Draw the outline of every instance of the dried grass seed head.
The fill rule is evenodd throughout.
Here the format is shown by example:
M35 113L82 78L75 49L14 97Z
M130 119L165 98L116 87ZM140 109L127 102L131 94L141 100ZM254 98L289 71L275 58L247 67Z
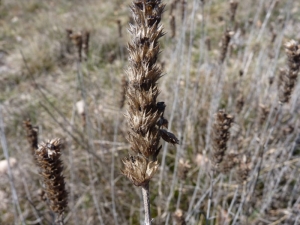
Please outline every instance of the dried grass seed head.
M36 127L32 126L31 121L28 119L23 122L23 124L24 124L27 136L28 144L29 142L32 152L33 156L35 152L35 151L38 147L38 127Z
M63 214L67 207L68 201L67 202L68 194L66 190L64 178L62 174L63 168L62 162L60 158L61 152L61 143L60 139L53 139L41 144L36 151L36 157L37 163L40 169L40 173L42 177L43 181L45 185L45 191L49 200L51 210L59 215Z
M288 69L286 70L282 70L280 71L279 84L280 85L279 90L279 98L280 102L285 103L289 102L291 95L297 81L297 79L300 67L300 45L295 41L293 40L289 40L285 45L285 50L287 57L287 63Z
M164 35L162 26L159 25L164 6L161 2L162 1L155 0L151 1L135 1L131 7L135 24L130 26L130 30L129 30L133 37L132 42L128 45L130 66L127 71L128 79L127 98L129 107L126 115L130 129L128 139L131 145L131 149L137 154L141 154L148 158L156 152L158 148L160 138L160 134L157 122L161 116L157 106L157 97L159 93L157 82L162 75L162 70L158 67L157 62L159 51L158 39Z
M220 57L219 59L220 63L223 63L226 57L227 52L228 48L231 38L234 34L234 32L230 30L226 30L222 37L222 41L221 48Z
M126 116L129 126L128 136L127 138L131 146L131 150L137 155L125 158L123 161L125 167L121 172L126 176L137 186L144 186L149 182L158 168L157 156L161 148L159 145L161 134L160 126L166 126L167 122L163 117L165 106L164 102L157 102L157 98L159 94L157 83L162 75L162 71L157 62L160 49L158 40L164 35L162 26L160 25L161 17L165 7L160 0L144 1L137 0L132 4L131 9L133 15L134 23L130 25L129 31L132 36L132 41L128 44L129 58L129 67L127 71L128 85L126 94L128 106ZM173 142L177 138L171 134L166 133Z
M221 163L223 160L227 147L227 141L229 140L230 134L229 130L233 121L233 116L227 114L222 110L220 110L215 116L215 121L213 125L212 136L213 159L213 161L215 165Z

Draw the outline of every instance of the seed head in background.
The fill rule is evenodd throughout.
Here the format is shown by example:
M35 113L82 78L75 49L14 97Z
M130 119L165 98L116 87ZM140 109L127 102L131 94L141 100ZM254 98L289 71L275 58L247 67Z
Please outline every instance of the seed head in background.
M53 139L41 144L36 151L36 157L37 163L40 169L40 174L42 178L44 186L45 191L50 205L51 210L58 216L56 222L60 222L60 224L63 224L63 215L67 207L68 202L67 197L68 199L68 194L65 187L65 183L64 178L62 174L63 170L63 166L62 162L60 158L61 152L61 143L60 139Z
M229 139L230 135L230 134L229 130L233 121L233 117L231 115L227 114L222 110L218 110L220 111L215 115L215 121L213 125L212 136L212 147L213 149L212 158L215 168L219 170L220 168L220 164L223 162L227 148L227 143Z
M28 142L31 148L32 154L34 157L35 153L35 152L38 148L38 127L36 127L32 126L31 121L28 119L23 122L26 131L27 139Z
M293 90L296 84L299 71L300 67L300 44L293 40L289 40L285 45L285 50L287 57L287 63L288 69L280 71L279 84L279 99L281 103L288 103L290 99Z

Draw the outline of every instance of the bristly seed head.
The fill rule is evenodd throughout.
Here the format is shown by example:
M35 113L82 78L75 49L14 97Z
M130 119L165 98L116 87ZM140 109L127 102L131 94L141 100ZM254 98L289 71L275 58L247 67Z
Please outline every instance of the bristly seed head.
M160 50L159 39L164 35L163 28L160 24L161 18L165 5L161 3L161 0L137 0L132 3L131 10L133 15L134 23L130 25L129 31L132 36L132 41L128 44L129 58L130 65L127 71L128 84L126 93L128 108L126 116L129 126L128 136L127 138L131 146L131 150L135 153L134 160L127 158L123 160L125 168L121 171L125 175L137 186L145 185L151 178L158 167L157 161L157 156L161 148L159 144L161 137L165 140L176 145L178 141L174 134L161 129L161 127L167 127L168 122L164 117L164 112L166 106L164 102L157 102L159 91L157 83L162 75L162 70L157 61ZM150 168L151 173L147 172ZM142 175L145 173L149 175Z
M135 155L137 156L130 156L122 160L125 167L122 171L121 169L122 174L128 177L134 185L138 186L142 186L148 183L152 177L153 177L159 166L157 161L149 161L144 157L140 155Z
M280 102L285 103L289 102L293 90L296 84L299 71L300 67L300 44L293 40L291 40L285 44L285 50L287 57L287 61L288 69L283 69L280 71L279 84L279 98Z
M35 152L38 148L38 127L36 127L32 126L31 122L28 118L28 120L24 121L24 125L26 130L27 135L27 139L29 143L31 148L32 154L34 157Z
M68 201L67 202L68 195L67 190L66 192L64 178L62 174L63 168L62 162L60 158L61 152L61 143L60 139L54 139L41 144L36 151L35 155L40 171L44 184L46 194L49 201L51 210L56 213L61 217L65 211L67 207Z

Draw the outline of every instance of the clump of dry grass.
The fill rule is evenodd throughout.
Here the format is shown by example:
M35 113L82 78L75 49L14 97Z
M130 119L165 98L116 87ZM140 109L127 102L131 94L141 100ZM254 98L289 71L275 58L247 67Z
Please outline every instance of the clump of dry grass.
M285 50L287 57L287 63L288 69L284 70L281 71L279 81L279 98L280 102L285 103L289 102L293 90L297 81L298 74L300 66L300 45L294 40L290 40L292 41L288 41L285 45Z
M65 185L64 177L62 174L63 170L63 166L62 162L60 158L61 152L61 143L60 139L53 139L41 144L36 151L35 155L37 162L37 164L40 169L40 174L42 178L44 187L43 187L50 205L51 210L57 215L56 222L59 224L64 224L63 218L68 204L68 194L66 190Z

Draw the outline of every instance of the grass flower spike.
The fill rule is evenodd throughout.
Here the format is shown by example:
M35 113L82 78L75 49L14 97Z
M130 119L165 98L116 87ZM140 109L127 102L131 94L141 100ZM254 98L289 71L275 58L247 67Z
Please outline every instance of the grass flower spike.
M158 169L157 156L161 148L159 145L161 137L165 140L173 144L179 143L174 134L160 128L165 127L168 122L163 116L166 105L162 102L157 102L157 98L159 94L157 83L162 74L161 68L157 65L157 61L160 50L159 42L158 41L164 34L162 26L160 25L161 17L165 7L160 0L144 0L142 1L134 1L131 7L133 18L135 23L130 25L130 32L132 36L132 42L128 44L130 66L127 71L128 81L127 97L128 109L126 115L129 125L128 140L131 146L131 150L137 155L123 159L123 163L125 167L121 172L126 176L137 186L142 186L145 211L145 225L151 224L149 196L149 181Z
M279 84L279 98L280 102L285 103L289 102L292 92L296 84L299 71L300 67L300 46L296 41L292 40L285 44L285 51L287 56L287 60L288 68L289 69L281 71L280 79Z
M67 197L68 199L68 194L65 188L65 183L64 178L62 174L63 168L62 162L60 158L61 152L61 144L60 139L54 139L41 144L36 152L36 158L38 165L40 169L40 173L42 177L46 194L50 205L51 210L57 215L57 220L56 220L59 224L63 224L63 214L67 207L68 202Z

